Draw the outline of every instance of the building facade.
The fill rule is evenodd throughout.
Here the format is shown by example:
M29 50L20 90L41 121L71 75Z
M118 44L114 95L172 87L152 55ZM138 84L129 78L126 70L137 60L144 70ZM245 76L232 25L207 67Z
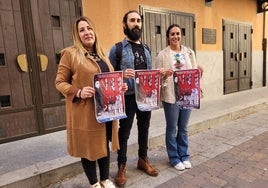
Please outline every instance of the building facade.
M54 88L54 82L61 49L72 44L71 27L73 20L80 15L88 16L94 23L100 36L101 42L107 55L113 44L123 39L122 18L125 12L135 9L143 16L144 24L142 41L148 44L152 51L153 63L158 53L167 45L165 35L167 27L173 23L179 24L183 31L183 44L195 50L197 61L203 68L204 72L201 82L201 86L204 93L204 99L211 99L232 93L266 86L266 40L267 32L265 28L266 23L265 14L261 9L261 5L265 0L247 0L237 1L215 0L145 0L141 1L135 0L56 0L0 0L0 88L0 143L48 133L65 128L65 114L64 97Z
M226 94L254 88L262 87L264 82L263 77L263 58L262 43L268 32L263 33L263 12L258 13L257 4L263 2L256 0L228 1L224 0L197 0L193 1L189 0L157 0L145 0L141 1L135 0L131 1L129 0L113 1L101 0L96 3L92 1L83 1L83 8L84 14L91 18L95 24L99 32L107 53L112 45L123 38L122 21L123 14L127 11L132 9L137 10L143 15L144 21L144 29L143 42L147 43L152 49L153 59L161 49L163 49L166 45L165 31L169 24L173 23L177 23L181 25L185 34L183 41L184 44L193 48L196 53L198 63L202 65L204 69L204 75L201 83L205 98L214 98ZM104 12L104 14L99 13Z

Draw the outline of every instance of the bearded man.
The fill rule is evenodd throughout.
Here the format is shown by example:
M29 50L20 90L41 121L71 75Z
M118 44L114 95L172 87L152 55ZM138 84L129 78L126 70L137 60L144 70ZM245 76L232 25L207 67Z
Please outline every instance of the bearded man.
M117 153L118 170L117 175L115 179L115 183L119 186L124 186L126 183L126 173L127 151L128 141L130 134L135 114L137 119L138 135L138 157L137 168L143 171L151 176L157 176L158 172L155 168L150 165L147 154L148 148L148 140L149 130L151 115L151 111L140 111L137 106L135 98L135 91L134 84L135 70L152 69L152 62L150 50L147 45L146 45L141 42L142 26L142 19L140 14L136 10L131 10L124 15L123 20L123 28L125 36L124 40L122 42L122 54L119 60L116 51L116 44L112 47L109 54L109 58L114 67L116 71L123 70L123 76L125 81L128 85L128 89L125 93L125 109L127 118L123 119L120 119L119 138L120 149Z

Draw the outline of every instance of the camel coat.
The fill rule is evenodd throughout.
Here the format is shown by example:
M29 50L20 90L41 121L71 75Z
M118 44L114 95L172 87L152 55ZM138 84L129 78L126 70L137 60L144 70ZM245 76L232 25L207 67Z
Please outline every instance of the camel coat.
M96 119L94 107L94 99L90 98L83 100L75 98L78 90L86 86L93 86L93 77L95 73L100 73L101 69L94 60L87 57L86 58L84 63L78 63L73 56L74 47L70 47L62 53L55 82L56 87L66 98L66 115L67 123L66 121L67 139L67 148L70 155L75 157L86 158L89 160L94 161L100 158L107 156L107 140L105 123L98 123ZM112 122L112 150L114 151L119 149L118 134L118 120ZM112 64L108 63L109 70L113 71ZM110 62L107 58L105 61Z

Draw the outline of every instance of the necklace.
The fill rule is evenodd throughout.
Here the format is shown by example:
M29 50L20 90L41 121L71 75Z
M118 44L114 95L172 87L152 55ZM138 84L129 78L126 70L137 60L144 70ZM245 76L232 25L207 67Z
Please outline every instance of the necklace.
M100 61L101 60L97 53L95 52L88 52L89 57L96 61Z

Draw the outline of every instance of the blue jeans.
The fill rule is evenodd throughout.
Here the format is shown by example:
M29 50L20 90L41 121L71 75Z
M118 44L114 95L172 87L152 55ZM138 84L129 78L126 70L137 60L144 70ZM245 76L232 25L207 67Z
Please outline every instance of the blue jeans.
M166 122L166 146L170 164L173 166L177 165L179 162L183 162L184 161L189 160L188 145L188 124L191 112L191 109L185 109L181 108L176 104L172 104L164 102L162 102L164 109L165 116Z

